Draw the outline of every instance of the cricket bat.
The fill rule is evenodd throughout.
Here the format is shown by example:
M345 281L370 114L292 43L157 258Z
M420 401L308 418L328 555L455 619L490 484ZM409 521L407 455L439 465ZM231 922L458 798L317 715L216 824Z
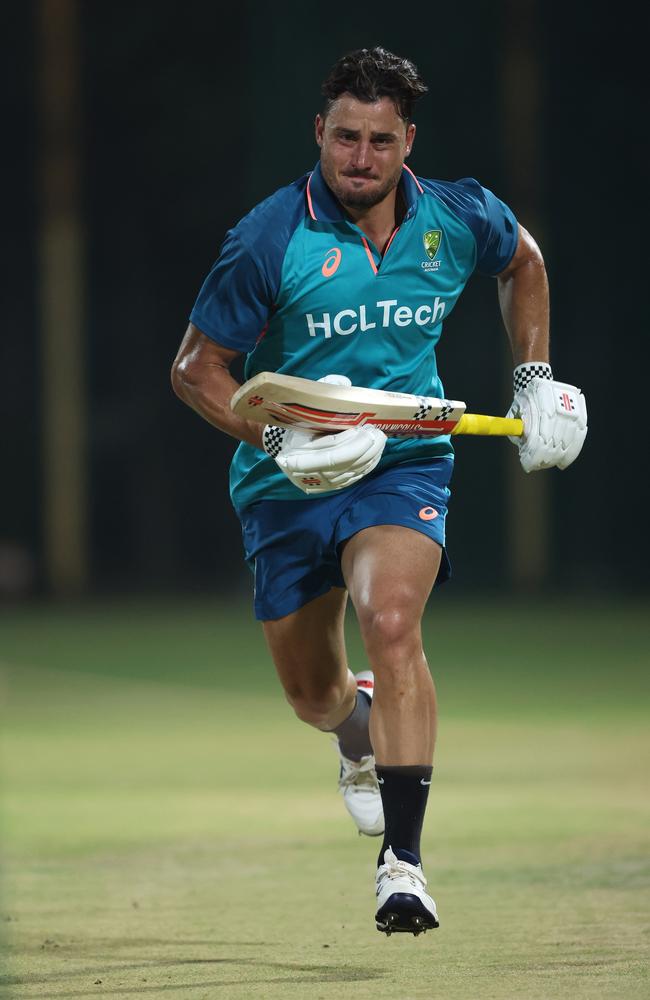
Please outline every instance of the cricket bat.
M465 413L465 402L352 386L340 386L272 372L262 372L246 382L235 392L229 405L237 416L256 422L325 433L336 432L366 424L376 426L390 437L433 437L446 434L522 436L524 423L519 419Z

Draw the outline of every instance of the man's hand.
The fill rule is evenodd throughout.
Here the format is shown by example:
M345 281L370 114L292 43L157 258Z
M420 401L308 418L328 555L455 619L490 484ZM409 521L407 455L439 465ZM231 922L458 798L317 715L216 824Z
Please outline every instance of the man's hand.
M364 426L334 434L323 436L279 455L276 462L293 483L306 493L315 494L341 489L358 481L374 469L380 460L387 437L379 428Z
M523 435L519 439L511 436L510 440L518 446L521 465L526 473L556 466L563 470L576 459L580 452L587 433L587 415L585 398L577 387L553 380L551 369L548 364L539 362L519 365L514 372L514 399L507 416L522 418L524 427Z
M293 484L308 494L318 494L340 489L353 484L373 470L380 460L386 441L386 434L374 427L363 426L338 433L321 436L307 431L286 429L268 425L264 428L263 439L264 449L277 463ZM352 385L346 376L328 375L318 381L341 385Z

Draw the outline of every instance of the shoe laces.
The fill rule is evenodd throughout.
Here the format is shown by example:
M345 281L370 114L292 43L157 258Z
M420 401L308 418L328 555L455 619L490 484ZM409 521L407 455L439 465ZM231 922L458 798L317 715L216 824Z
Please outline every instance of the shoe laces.
M360 761L353 761L340 754L341 768L338 785L340 791L353 786L359 787L364 786L379 790L375 768L375 760L373 755L369 755L362 757Z
M391 851L387 861L378 869L377 876L378 890L384 880L396 878L405 879L414 887L418 889L426 887L427 881L420 867L398 859Z

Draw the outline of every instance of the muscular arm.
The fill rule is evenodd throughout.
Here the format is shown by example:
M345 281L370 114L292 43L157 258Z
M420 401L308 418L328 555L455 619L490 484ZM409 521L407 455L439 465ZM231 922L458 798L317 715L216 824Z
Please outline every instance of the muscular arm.
M535 241L523 227L519 226L519 236L517 249L508 267L497 276L499 300L503 319L510 342L514 366L530 361L549 362L549 297L547 276L542 255Z
M171 379L173 388L179 398L215 427L241 441L245 441L262 450L262 425L253 423L236 416L229 408L230 399L239 386L228 369L239 353L216 344L191 323L184 337L172 367Z

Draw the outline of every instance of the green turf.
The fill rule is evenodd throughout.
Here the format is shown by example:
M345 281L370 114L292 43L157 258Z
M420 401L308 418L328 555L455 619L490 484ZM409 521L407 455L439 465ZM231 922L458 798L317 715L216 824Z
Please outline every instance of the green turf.
M357 837L334 790L336 759L327 739L297 722L283 701L258 630L246 610L201 602L32 609L3 615L0 621L4 864L0 924L8 957L0 976L5 998L155 997L380 1000L391 998L633 1000L649 995L644 963L648 941L647 657L649 629L643 609L590 606L526 608L446 601L426 617L427 644L442 703L439 749L423 845L427 872L440 911L441 928L424 936L383 938L373 929L372 879L377 842ZM354 628L351 645L353 667L363 666Z

